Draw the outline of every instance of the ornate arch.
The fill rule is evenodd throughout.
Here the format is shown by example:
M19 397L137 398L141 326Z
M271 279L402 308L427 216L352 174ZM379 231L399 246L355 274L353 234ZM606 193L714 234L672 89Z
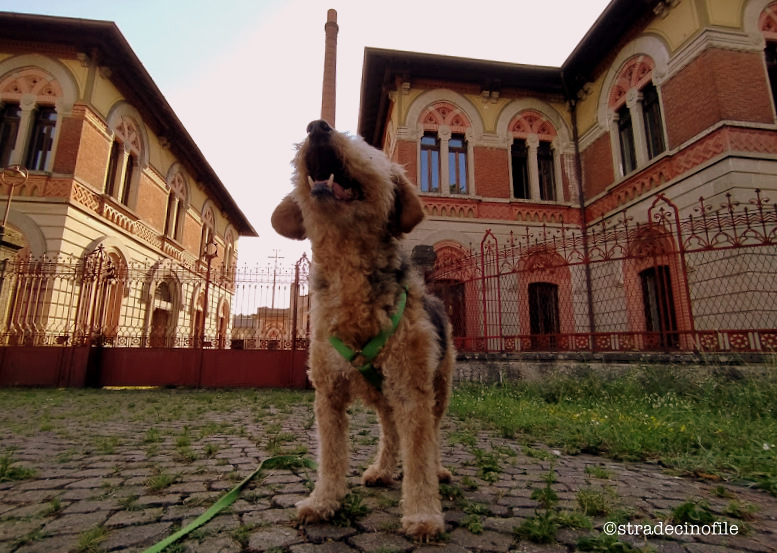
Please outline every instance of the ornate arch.
M496 125L497 132L501 141L509 145L511 139L516 136L512 128L521 117L522 112L530 115L532 122L523 120L523 124L531 128L533 124L538 126L535 130L539 130L542 122L547 122L552 128L555 133L554 138L558 138L558 146L561 151L567 153L573 153L572 134L566 120L556 109L542 101L530 98L514 100L507 104L499 114Z
M128 145L137 156L137 160L141 169L147 167L149 163L149 140L146 127L140 114L137 110L125 101L120 101L111 108L107 119L108 125L122 142Z
M758 21L758 29L766 40L777 40L777 2L773 2L765 7L760 14Z
M46 239L40 228L36 222L26 214L15 210L11 207L8 218L7 225L16 228L22 234L26 242L27 252L32 258L40 258L47 254L47 244Z
M484 133L484 125L479 112L474 104L461 94L448 89L433 89L420 94L411 104L406 113L404 126L419 133L423 133L422 114L432 106L439 104L450 104L464 117L469 121L468 133L468 139L481 140Z
M188 176L183 169L180 163L177 162L172 164L167 173L166 182L170 190L175 193L176 196L188 206L190 199L190 189Z
M655 63L650 57L643 54L638 54L628 59L621 67L615 78L610 91L608 103L609 108L615 111L626 102L626 96L628 91L634 88L639 89L651 82L653 70L655 67Z
M526 109L517 114L511 121L508 127L508 131L514 138L526 138L531 134L537 135L540 140L552 141L558 134L553 124L548 118L538 111L531 109Z
M215 233L215 222L214 207L212 201L207 200L204 204L200 214L203 222L203 225L207 227Z
M442 125L446 125L455 133L465 133L472 126L469 117L459 108L450 102L446 101L440 101L428 106L422 113L419 120L425 131L436 131Z
M766 36L765 31L772 32L771 24L772 16L774 12L776 2L773 0L751 0L745 2L742 14L742 25L743 29L749 36L752 44L756 45L760 49L765 48L765 39L777 40L777 35L771 36Z
M669 51L665 43L656 36L650 35L643 35L623 47L613 61L604 79L599 94L597 114L597 121L601 128L608 129L610 115L613 111L610 102L613 90L617 82L624 83L618 80L628 60L642 56L653 64L650 78L659 85L668 72Z
M58 61L39 54L26 54L11 57L0 62L0 101L11 100L20 100L22 94L31 94L37 97L39 102L54 104L58 111L69 112L76 100L80 96L75 79L68 69Z
M36 97L39 102L52 104L64 95L61 86L53 75L39 67L29 66L6 74L0 81L0 94L4 100L21 100L23 95L31 95Z

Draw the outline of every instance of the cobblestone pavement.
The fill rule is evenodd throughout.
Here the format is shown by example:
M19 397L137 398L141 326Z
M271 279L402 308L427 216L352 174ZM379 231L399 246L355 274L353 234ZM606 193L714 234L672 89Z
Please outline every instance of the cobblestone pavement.
M538 444L528 446L475 429L466 421L447 420L443 435L443 457L455 475L451 484L443 487L446 533L437 544L421 544L410 541L400 531L400 488L363 488L358 477L374 454L378 438L374 414L357 406L351 415L350 507L335 524L296 525L293 505L309 492L314 475L286 470L267 471L252 481L233 505L181 542L168 548L168 552L220 553L266 551L300 553L308 552L405 551L448 553L475 551L557 553L582 550L621 552L633 550L674 553L777 552L777 498L743 486L674 477L655 465L614 462L600 457L561 454ZM141 551L186 525L257 467L261 460L278 453L299 453L315 457L316 442L311 393L175 391L147 392L18 391L22 399L0 409L0 553ZM729 535L696 535L635 536L605 537L606 522L669 524L674 507L691 507L690 516L709 515L720 523L705 530L721 534L728 522ZM528 521L541 530L542 521L558 524L549 533L551 543L538 544L514 530ZM593 529L575 529L582 522L591 521ZM34 476L18 472L27 467L35 470Z

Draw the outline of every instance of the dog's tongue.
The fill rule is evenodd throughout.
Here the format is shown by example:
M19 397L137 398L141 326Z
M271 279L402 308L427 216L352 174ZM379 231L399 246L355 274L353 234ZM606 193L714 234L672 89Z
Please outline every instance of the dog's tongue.
M354 193L352 189L347 189L343 187L338 183L334 181L334 176L332 173L329 178L326 180L313 181L312 177L308 177L309 182L312 190L328 188L336 199L340 200L349 201L354 198Z

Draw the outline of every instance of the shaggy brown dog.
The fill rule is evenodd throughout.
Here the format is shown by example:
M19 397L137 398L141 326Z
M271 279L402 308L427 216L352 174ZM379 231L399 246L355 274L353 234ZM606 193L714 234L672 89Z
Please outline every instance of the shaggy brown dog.
M426 294L422 279L410 266L398 243L402 234L410 231L424 218L421 202L400 167L362 140L336 131L322 120L309 124L307 139L299 145L295 160L294 189L273 212L272 225L281 235L295 239L310 238L312 250L311 283L311 313L312 333L309 354L310 378L316 390L315 405L320 448L317 484L310 497L296 504L301 522L325 521L335 513L347 492L348 452L347 406L356 396L377 409L381 430L377 458L361 477L364 485L387 485L392 483L401 452L403 475L402 490L403 530L416 539L432 538L444 529L437 480L449 480L450 474L439 462L439 425L449 399L454 355L450 327L441 301ZM371 364L376 370L365 377L358 369L368 360L358 352L382 332L391 333L392 319L405 297L407 302L398 325ZM334 345L331 336L357 354L350 363Z

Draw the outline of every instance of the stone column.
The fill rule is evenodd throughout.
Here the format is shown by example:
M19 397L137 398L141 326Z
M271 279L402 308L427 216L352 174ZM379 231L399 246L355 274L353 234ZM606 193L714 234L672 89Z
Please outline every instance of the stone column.
M31 137L33 116L36 108L36 99L34 95L30 94L23 94L20 100L20 108L21 112L20 117L15 146L10 156L9 165L19 164L26 165L25 158Z
M630 111L632 123L632 130L634 137L636 160L637 167L642 167L648 162L648 154L644 124L642 104L642 94L635 89L630 89L627 94L627 100L626 104Z
M539 137L535 134L530 134L526 140L528 152L530 191L530 199L538 202L541 198L539 183L538 148L539 144Z

